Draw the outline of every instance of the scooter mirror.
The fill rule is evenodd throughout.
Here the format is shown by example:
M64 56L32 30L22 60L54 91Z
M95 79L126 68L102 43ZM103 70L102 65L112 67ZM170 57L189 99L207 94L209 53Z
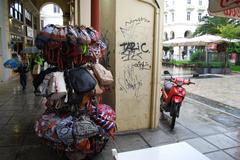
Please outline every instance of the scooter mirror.
M164 72L165 76L166 74L170 74L166 69Z

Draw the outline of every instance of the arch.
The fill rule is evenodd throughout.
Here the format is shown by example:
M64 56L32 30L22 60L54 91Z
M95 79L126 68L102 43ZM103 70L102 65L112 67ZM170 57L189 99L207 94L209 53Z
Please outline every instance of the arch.
M167 32L164 32L164 39L165 41L168 40L168 36Z
M170 39L174 39L175 38L175 34L174 31L171 31L170 34Z
M191 38L192 36L192 32L188 30L184 32L184 38Z
M41 8L47 4L51 4L52 3L57 5L62 9L63 13L63 14L68 13L69 13L70 3L66 2L66 0L47 0L49 1L43 0L37 0L35 4L35 5L40 12Z
M41 29L47 25L49 24L62 25L63 25L63 12L61 8L55 3L48 2L46 3L41 7L40 12L40 27Z

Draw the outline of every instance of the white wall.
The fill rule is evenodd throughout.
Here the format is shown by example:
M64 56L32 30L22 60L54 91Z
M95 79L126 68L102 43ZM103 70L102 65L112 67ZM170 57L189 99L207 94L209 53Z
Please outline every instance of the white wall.
M60 13L54 13L54 4L48 4L43 7L42 8L40 12L40 19L44 21L44 25L45 27L48 23L49 24L63 25L63 13L60 7Z

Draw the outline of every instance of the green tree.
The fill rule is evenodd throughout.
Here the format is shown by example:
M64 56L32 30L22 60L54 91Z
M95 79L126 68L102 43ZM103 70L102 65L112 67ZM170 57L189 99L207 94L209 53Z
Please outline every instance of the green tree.
M238 26L234 24L227 24L219 27L218 28L220 32L219 36L220 35L222 37L230 39L236 39L240 37L240 26Z
M207 34L220 35L221 33L221 27L226 26L230 24L230 25L234 26L239 27L240 24L239 21L230 19L228 18L219 17L209 16L204 16L202 19L202 24L199 25L196 30L193 34L193 36L197 36ZM231 26L227 26L229 27Z

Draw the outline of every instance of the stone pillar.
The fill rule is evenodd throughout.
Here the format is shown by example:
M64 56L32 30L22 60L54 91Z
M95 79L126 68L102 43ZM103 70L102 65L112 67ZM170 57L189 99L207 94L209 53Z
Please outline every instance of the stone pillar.
M0 80L2 81L8 80L10 76L10 71L12 71L3 67L3 63L11 57L11 56L9 53L9 47L10 43L9 38L9 23L10 21L8 11L9 11L8 0L1 0L0 3L0 15L1 13L0 20Z
M100 15L99 10L99 0L91 0L91 26L95 29L99 31L99 13Z
M91 26L91 1L89 0L85 1L87 0L80 0L79 7L80 11L79 9L79 15L80 15L79 20L80 24L79 22L80 25Z
M101 32L103 37L109 48L108 49L105 57L104 64L106 66L113 72L115 83L111 93L104 98L105 102L115 107L117 119L118 131L124 131L148 128L156 128L159 123L160 79L161 55L162 53L161 48L162 26L159 22L162 18L162 12L154 0L115 0L111 1L107 0L101 0ZM161 1L161 7L163 6Z
M80 12L79 3L80 5L79 0L75 0L74 9L74 14L75 12L74 17L74 23L75 25L79 25L79 19L80 15L79 12L80 14L79 10Z

